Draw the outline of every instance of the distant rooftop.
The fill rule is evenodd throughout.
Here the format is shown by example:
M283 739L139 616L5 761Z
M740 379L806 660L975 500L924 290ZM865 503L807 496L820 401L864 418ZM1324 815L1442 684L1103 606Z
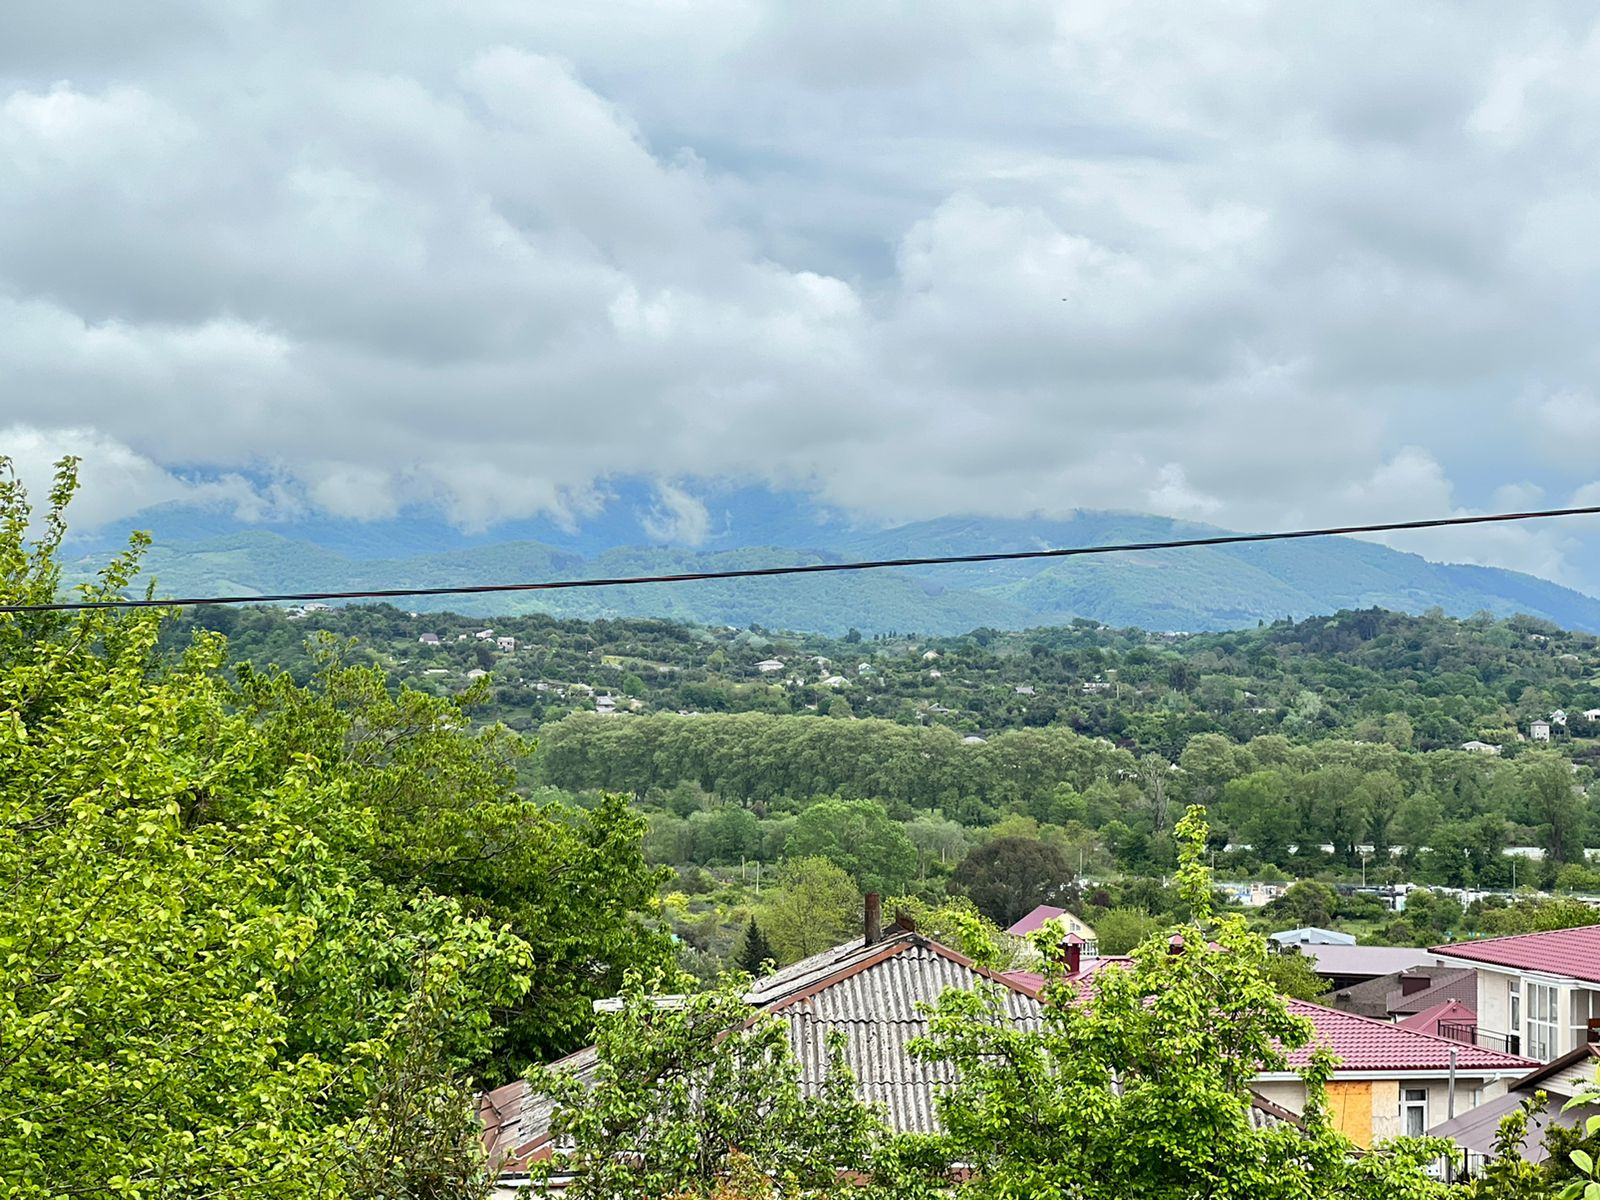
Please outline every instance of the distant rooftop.
M1269 936L1270 940L1280 945L1355 945L1357 940L1355 936L1350 934L1318 927L1301 927L1272 933Z

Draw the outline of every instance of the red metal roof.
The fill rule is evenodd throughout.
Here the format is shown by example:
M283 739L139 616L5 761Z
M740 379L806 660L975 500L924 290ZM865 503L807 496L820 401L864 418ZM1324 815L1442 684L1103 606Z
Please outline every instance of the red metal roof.
M1476 1027L1477 1021L1475 1012L1459 1000L1452 998L1396 1022L1397 1027L1438 1035L1440 1023L1452 1023Z
M1045 905L1039 905L1005 931L1013 935L1025 935L1036 931L1042 927L1045 922L1066 915L1066 909Z
M1336 1071L1425 1071L1449 1069L1451 1051L1455 1051L1457 1069L1467 1071L1511 1071L1530 1067L1532 1060L1424 1033L1304 1001L1289 999L1290 1012L1311 1020L1316 1030L1314 1044L1326 1045L1341 1059ZM1289 1053L1290 1066L1301 1067L1310 1060L1310 1046Z
M1441 955L1519 969L1565 976L1589 982L1600 983L1600 924L1567 929L1499 937L1433 947L1432 952Z

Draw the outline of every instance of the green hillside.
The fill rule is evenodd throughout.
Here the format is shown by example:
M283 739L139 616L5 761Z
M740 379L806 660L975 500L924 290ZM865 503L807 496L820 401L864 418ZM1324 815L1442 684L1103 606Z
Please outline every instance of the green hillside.
M1437 564L1369 542L1335 539L1135 552L1097 557L885 570L859 573L470 597L418 598L407 607L485 615L541 612L564 617L660 617L712 625L769 625L834 634L909 629L946 636L981 626L1014 629L1086 618L1113 625L1182 631L1219 630L1337 610L1375 607L1417 613L1436 607L1453 616L1529 614L1570 628L1600 631L1600 600L1543 580L1499 569ZM1145 541L1216 533L1212 529L1134 514L1085 514L1066 522L950 519L840 537L824 548L749 547L711 551L631 546L580 554L531 540L399 558L361 557L258 530L196 542L157 544L147 560L161 595L337 591L688 572L849 560Z

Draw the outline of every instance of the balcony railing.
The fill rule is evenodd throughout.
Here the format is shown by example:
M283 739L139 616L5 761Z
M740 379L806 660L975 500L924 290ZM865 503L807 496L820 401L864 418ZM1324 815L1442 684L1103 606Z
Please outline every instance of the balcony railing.
M1518 1034L1504 1034L1480 1029L1472 1022L1440 1022L1438 1026L1439 1035L1450 1040L1497 1050L1512 1054L1521 1054L1521 1040Z

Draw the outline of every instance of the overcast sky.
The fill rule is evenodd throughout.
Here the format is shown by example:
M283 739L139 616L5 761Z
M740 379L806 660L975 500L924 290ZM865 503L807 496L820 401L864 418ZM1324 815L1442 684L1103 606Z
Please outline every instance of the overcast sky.
M0 8L0 447L29 470L69 449L88 458L85 516L104 521L185 495L235 505L246 520L296 510L376 518L425 500L468 528L543 512L583 512L607 475L662 480L661 517L697 527L693 479L732 477L800 488L876 519L1124 507L1249 528L1600 501L1600 27L1589 2L1222 3L1043 0L453 0L7 0ZM1600 588L1600 529L1593 524L1449 534L1404 544L1440 557L1498 563Z

